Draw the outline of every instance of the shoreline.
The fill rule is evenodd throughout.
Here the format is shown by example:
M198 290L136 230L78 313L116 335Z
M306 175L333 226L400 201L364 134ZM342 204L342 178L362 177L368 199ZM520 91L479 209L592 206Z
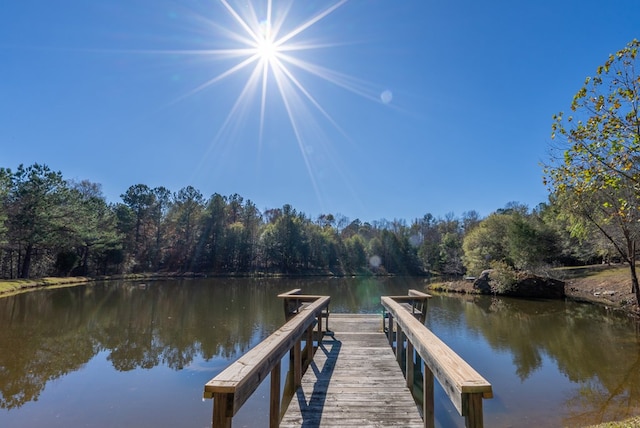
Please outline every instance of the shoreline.
M614 311L619 311L640 320L640 308L632 291L631 281L628 267L620 265L613 266L603 265L585 267L560 269L555 271L559 279L565 282L565 299L581 303L598 305ZM462 280L433 283L429 287L429 291L440 292L483 295L478 290L473 288L473 282Z

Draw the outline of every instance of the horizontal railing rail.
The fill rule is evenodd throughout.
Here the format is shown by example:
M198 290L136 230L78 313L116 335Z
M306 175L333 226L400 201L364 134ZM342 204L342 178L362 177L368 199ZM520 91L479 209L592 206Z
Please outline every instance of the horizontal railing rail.
M212 423L213 428L231 428L232 418L267 376L271 374L270 409L270 428L279 426L281 410L280 383L282 358L288 353L293 353L293 375L295 387L300 386L303 372L301 342L306 340L307 362L313 358L313 329L317 324L320 341L322 336L321 323L322 314L326 312L330 302L330 296L300 296L299 298L308 302L299 312L276 331L208 382L204 388L204 398L214 399Z
M383 295L381 302L387 312L388 320L387 332L390 344L393 344L395 326L396 355L399 363L402 364L402 355L405 354L405 367L407 386L413 390L415 368L422 370L421 360L424 361L423 379L423 416L426 427L435 427L434 408L434 378L437 379L461 416L465 417L466 428L483 428L483 417L482 398L493 398L492 386L466 362L433 333L404 306L400 303L410 296L395 297ZM405 348L405 337L407 344Z
M420 322L424 323L426 317L428 300L433 296L410 288L408 295L402 296L387 296L399 303L411 312Z

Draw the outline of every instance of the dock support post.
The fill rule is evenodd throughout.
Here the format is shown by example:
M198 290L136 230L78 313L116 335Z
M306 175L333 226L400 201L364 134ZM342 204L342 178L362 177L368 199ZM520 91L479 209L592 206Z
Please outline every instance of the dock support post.
M271 372L270 397L270 428L279 428L281 409L280 391L281 379L281 364L282 363L278 362Z

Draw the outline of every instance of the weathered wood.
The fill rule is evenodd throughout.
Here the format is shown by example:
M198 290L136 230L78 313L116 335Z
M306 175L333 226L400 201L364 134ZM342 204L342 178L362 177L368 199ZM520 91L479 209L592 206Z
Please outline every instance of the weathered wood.
M306 306L311 302L313 302L320 298L326 296L312 295L301 295L301 289L294 289L287 292L279 294L277 297L283 299L284 306L285 320L288 321L299 313ZM325 318L325 331L328 330L329 307L328 304L324 310L319 313L318 317L319 331L322 331L322 319Z
M281 384L280 380L281 376L281 363L279 363L271 370L270 383L270 422L269 424L270 428L278 428L281 414L281 405L280 394Z
M490 384L467 363L412 315L391 297L382 297L381 301L384 307L395 317L397 325L403 330L403 334L412 342L416 351L439 382L460 414L468 418L477 418L481 411L474 410L473 414L468 414L463 408L463 402L468 399L467 394L479 394L484 398L492 398L492 389ZM473 424L482 424L482 422L474 421Z
M415 317L421 322L424 323L426 319L427 307L427 302L432 296L414 289L410 289L407 296L388 296L405 308Z
M284 428L307 426L318 427L423 427L423 422L383 331L382 318L378 315L334 315L332 319L333 337L325 337L314 356L313 370L308 370L303 378L301 387L287 409L280 425Z
M302 296L299 290L293 290L280 296L294 303L284 308L295 312L287 323L205 385L204 397L214 398L213 427L230 428L233 416L267 375L271 373L270 427L327 426L371 426L434 427L434 378L439 380L443 388L465 420L466 428L483 428L482 399L492 397L491 385L423 325L428 295L412 289L409 296L383 297L382 302L388 312L388 337L384 335L385 319L374 315L333 316L334 331L329 338L324 338L322 331L322 318L328 319L329 296ZM293 400L280 398L280 361L288 351L292 356L292 384L299 386ZM415 371L423 371L423 421L418 412L410 390L413 386ZM314 326L318 325L318 352L314 353ZM404 362L407 378L403 378L401 367ZM310 363L312 367L303 377L304 369ZM391 346L396 341L395 358ZM307 348L303 351L301 343L304 339ZM288 408L280 421L283 408Z
M482 398L483 398L481 393L477 393L473 394L466 394L463 400L463 408L465 419L465 428L483 428L483 415Z
M313 325L311 325L307 330L306 341L306 345L307 355L306 357L308 362L311 362L314 353L313 338Z
M295 386L299 386L302 378L302 361L301 344L301 340L297 340L294 346L294 382Z
M289 321L283 326L228 367L205 385L204 392L204 398L214 398L214 413L216 406L216 399L225 402L223 414L227 417L234 416L243 404L280 361L301 339L309 327L313 326L318 315L327 308L331 298L327 296L322 296L304 307L299 314ZM224 394L228 395L224 399L220 398ZM214 415L214 427L217 420Z
M404 349L404 332L402 327L396 320L396 358L398 363L402 365L402 356Z
M233 404L233 396L225 393L213 393L214 402L212 422L215 427L226 428L231 428L232 424L233 410L232 408Z
M434 396L434 377L430 369L425 364L423 375L423 414L424 424L425 428L435 428Z
M294 289L285 293L279 294L277 298L282 298L284 307L285 319L287 321L293 316L298 313L302 305L302 302L299 298L293 297L301 294L302 289Z
M414 379L414 359L413 361L414 348L412 343L413 342L409 341L407 342L405 363L406 381L407 386L413 393Z

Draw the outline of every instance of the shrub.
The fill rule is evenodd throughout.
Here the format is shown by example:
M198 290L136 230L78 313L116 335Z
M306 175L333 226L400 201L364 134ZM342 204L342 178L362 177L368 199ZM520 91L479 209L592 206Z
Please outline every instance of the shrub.
M502 294L507 293L513 290L517 282L517 273L513 268L503 261L492 261L491 264L492 271L490 275L492 290L496 293Z

